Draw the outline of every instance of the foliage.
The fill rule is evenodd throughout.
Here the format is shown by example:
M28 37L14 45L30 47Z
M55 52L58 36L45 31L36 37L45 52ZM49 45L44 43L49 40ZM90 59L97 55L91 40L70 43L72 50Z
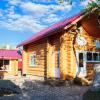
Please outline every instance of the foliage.
M86 6L86 10L89 11L90 11L94 8L99 8L100 10L100 0L94 0L96 1L90 0L92 1L87 3L89 4Z
M88 12L89 12L89 13L93 11L93 10L95 7L98 11L98 15L97 19L100 26L100 0L88 0L87 6L83 9ZM71 4L75 1L73 0L57 0L59 1L58 4L64 5L65 3L66 2L68 3L66 4L73 5ZM80 2L85 2L86 1L87 3L87 0L80 0Z
M86 9L90 11L92 9L95 7L96 7L100 8L100 0L89 0L87 5L86 8ZM73 5L71 4L75 1L73 0L58 0L58 4L61 4L62 5L66 2L68 2L68 4ZM80 0L80 2L84 2L88 0Z

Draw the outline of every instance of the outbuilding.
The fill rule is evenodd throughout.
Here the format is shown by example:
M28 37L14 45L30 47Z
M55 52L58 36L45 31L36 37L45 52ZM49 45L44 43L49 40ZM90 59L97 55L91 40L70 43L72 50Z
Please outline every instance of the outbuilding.
M18 54L18 50L14 50L0 49L0 77L3 78L9 77L12 76L18 75L18 68L21 66L18 66L22 64L19 64L19 62L22 58L20 54Z

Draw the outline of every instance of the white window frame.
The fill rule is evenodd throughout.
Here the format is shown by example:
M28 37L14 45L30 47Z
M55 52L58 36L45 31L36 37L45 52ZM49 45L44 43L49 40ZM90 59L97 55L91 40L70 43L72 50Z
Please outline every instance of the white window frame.
M76 50L76 57L77 69L76 68L77 76L81 71L82 75L86 76L87 75L86 64L86 56L85 58L86 54L86 51L80 51ZM83 53L83 67L79 67L79 53Z
M33 63L32 65L31 58L32 56L35 56L36 57L36 52L33 52L29 54L29 65L31 67L37 66L36 62ZM37 58L32 58L35 59L35 62ZM33 60L34 61L34 60Z
M78 50L76 50L76 63L77 63L77 68L76 71L78 73L79 70L82 70L82 72L83 72L85 76L87 75L87 70L86 70L86 63L88 63L88 62L90 63L93 62L94 63L94 62L100 62L100 60L96 61L95 60L87 61L87 52L89 52L92 53L92 56L93 56L93 53L98 53L98 55L99 55L100 52L95 52L95 51L78 51ZM79 53L83 53L83 67L79 67L79 59L78 58L79 58ZM99 59L99 56L98 56L98 59ZM93 57L92 58L93 58Z
M90 60L87 60L87 56L86 57L86 62L100 62L99 58L99 54L100 52L88 51L87 50L86 55L87 55L87 52L91 53L92 53L92 60L88 61ZM97 53L98 55L98 60L97 61L93 59L93 53Z
M100 40L95 40L95 42L96 48L100 48Z
M9 69L7 70L0 70L1 71L11 71L11 60L8 59L9 61L9 67L8 65ZM7 59L3 59L6 60L7 60Z

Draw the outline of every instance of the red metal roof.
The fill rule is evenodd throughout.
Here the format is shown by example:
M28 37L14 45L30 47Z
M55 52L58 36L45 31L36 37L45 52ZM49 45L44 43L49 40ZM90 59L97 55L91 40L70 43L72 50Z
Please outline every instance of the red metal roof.
M18 45L18 47L21 46L28 44L32 42L34 42L42 38L52 35L54 31L55 31L66 26L70 24L74 21L80 17L84 14L84 11L81 11L81 12L71 17L57 23L41 31L34 35L30 38L24 41Z
M18 50L10 50L4 49L0 49L0 59L20 59L22 57L20 56L22 55L18 54Z

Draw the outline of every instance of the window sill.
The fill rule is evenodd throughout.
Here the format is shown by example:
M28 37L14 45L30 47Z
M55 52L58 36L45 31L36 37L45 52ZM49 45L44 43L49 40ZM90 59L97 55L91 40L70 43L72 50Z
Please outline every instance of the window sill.
M37 67L37 65L29 65L30 68Z
M100 61L86 61L86 63L99 63L100 65Z

